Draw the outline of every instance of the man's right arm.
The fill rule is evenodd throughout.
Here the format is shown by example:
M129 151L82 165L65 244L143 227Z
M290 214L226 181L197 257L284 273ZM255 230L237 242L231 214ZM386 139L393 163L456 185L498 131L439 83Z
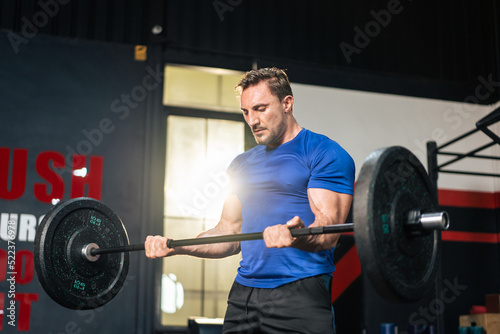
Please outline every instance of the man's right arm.
M229 242L213 244L207 244L188 246L183 246L172 248L167 247L168 238L161 236L147 236L145 244L145 248L146 256L150 258L162 257L182 254L187 255L204 258L223 258L240 252L240 242ZM226 198L219 223L214 227L198 235L196 238L217 236L241 233L242 221L242 213L241 204L238 198L235 194L231 194Z

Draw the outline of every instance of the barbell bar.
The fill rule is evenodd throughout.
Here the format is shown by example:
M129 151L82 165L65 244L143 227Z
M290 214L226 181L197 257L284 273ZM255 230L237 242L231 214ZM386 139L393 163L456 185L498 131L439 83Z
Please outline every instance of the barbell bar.
M413 211L409 213L408 221L404 225L412 231L407 233L421 233L425 231L440 230L447 230L449 226L449 216L446 211L433 213L422 213ZM263 232L256 232L252 233L246 233L207 237L183 239L177 240L169 239L167 243L167 247L171 248L194 245L220 243L246 241L263 239ZM91 243L84 246L82 250L82 255L90 261L94 261L96 256L103 254L107 254L134 251L140 251L145 250L145 244L134 244L125 246L105 248L100 248L95 243ZM292 237L297 237L322 234L329 234L350 232L354 231L354 223L345 223L337 225L329 225L311 228L293 229L290 230Z

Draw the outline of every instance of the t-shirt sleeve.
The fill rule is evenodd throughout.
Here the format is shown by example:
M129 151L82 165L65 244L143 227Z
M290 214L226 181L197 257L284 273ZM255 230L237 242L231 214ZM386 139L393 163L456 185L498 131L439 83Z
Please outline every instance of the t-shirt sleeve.
M355 172L355 165L353 160L349 154L337 143L333 141L328 141L320 144L314 151L311 161L311 175L308 184L308 188L321 188L330 190L336 192L349 194L353 195Z

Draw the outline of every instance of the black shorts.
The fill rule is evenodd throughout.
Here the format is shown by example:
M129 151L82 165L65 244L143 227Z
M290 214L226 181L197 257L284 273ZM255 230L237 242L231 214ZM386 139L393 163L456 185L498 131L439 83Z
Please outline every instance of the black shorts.
M324 334L335 333L333 308L331 304L331 275L320 275L313 277L302 279L279 287L274 289L256 288L247 287L234 282L229 294L227 311L225 316L223 330L223 334L236 333L240 334L273 333L279 334L284 333L312 333Z

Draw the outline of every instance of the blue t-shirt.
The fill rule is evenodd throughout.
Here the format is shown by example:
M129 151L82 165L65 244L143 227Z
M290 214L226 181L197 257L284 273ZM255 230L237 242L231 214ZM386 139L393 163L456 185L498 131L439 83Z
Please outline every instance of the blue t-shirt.
M353 160L339 144L322 135L303 129L294 139L275 148L260 145L236 157L227 169L233 183L233 190L242 204L242 233L262 232L266 227L278 224L284 224L295 216L299 216L307 226L314 222L315 217L311 210L307 194L307 188L322 188L341 193L353 194L355 168ZM245 286L261 288L274 288L304 278L335 271L333 253L335 249L312 253L293 248L267 248L263 240L241 242L242 260L235 280Z

